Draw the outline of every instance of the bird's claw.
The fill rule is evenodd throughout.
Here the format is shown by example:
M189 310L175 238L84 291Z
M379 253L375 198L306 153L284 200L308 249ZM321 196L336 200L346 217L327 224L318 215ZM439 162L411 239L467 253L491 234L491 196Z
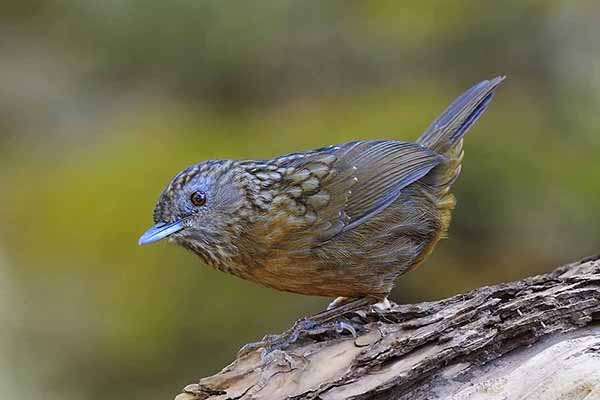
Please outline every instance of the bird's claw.
M318 323L309 318L303 318L295 323L292 328L279 335L267 335L261 341L247 344L242 347L238 353L238 358L243 357L257 350L262 349L261 354L262 361L269 360L272 353L286 352L282 351L296 342L302 337L315 336L334 331L338 334L342 335L346 332L350 333L354 338L357 337L357 328L350 319L340 318L334 321L326 323Z
M296 354L279 349L270 349L264 348L261 352L261 360L264 365L270 365L274 364L280 367L284 367L290 370L294 368L296 364L294 360L299 360L303 365L308 361L304 356Z
M240 349L237 354L237 358L242 358L255 351L261 348L267 347L267 343L263 341L258 341L260 342L256 342L248 343L243 346Z
M335 331L339 334L343 334L345 330L346 331L348 331L355 339L357 336L357 331L350 321L347 321L341 320L339 321L335 321Z
M269 354L277 350L281 350L296 342L302 335L313 330L317 325L317 323L308 318L304 318L295 322L294 326L285 332L279 335L267 335L260 341L244 345L238 352L238 358L244 357L250 353L262 348L261 357L263 359Z

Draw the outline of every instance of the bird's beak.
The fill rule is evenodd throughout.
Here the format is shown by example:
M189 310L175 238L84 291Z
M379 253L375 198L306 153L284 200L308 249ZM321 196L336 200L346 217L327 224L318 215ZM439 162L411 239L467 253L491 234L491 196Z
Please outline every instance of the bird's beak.
M159 223L153 226L149 229L140 237L138 241L139 245L144 245L156 242L165 238L174 233L178 232L184 228L183 220L179 220L171 223Z

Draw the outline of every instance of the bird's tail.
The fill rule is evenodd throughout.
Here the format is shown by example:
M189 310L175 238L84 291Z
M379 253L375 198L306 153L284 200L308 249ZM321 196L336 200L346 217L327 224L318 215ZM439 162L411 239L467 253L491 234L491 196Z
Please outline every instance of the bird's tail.
M454 204L454 199L451 195L445 196L460 173L463 154L462 147L464 135L486 109L494 95L494 91L505 78L503 76L483 81L467 90L452 103L427 129L416 142L445 156L446 161L434 168L422 181L430 187L440 202L440 207L452 208ZM448 202L447 207L442 204Z
M418 140L419 144L430 148L445 157L445 161L436 166L420 181L428 188L427 192L431 195L437 209L440 225L439 233L437 237L423 254L423 258L430 252L437 241L445 236L451 220L451 212L456 203L455 197L450 192L450 188L460 174L463 155L463 136L486 109L490 102L498 85L503 81L505 77L497 77L491 80L482 82L469 89L459 97L437 118Z
M486 109L494 95L494 92L497 87L506 77L502 76L489 80L483 81L472 87L466 91L460 96L434 121L420 137L417 142L422 145L431 149L441 154L445 154L460 142L463 137L472 125L481 115Z

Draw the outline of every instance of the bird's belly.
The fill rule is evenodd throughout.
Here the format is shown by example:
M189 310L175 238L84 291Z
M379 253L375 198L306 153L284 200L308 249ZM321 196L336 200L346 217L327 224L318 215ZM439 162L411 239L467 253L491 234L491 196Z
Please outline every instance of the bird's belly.
M286 255L274 255L262 265L246 271L242 277L260 284L284 291L308 295L335 297L341 296L354 298L367 296L380 297L385 297L391 289L391 285L384 284L385 279L374 271L370 274L366 265L361 268L357 266L342 265L317 259L313 257L290 257Z

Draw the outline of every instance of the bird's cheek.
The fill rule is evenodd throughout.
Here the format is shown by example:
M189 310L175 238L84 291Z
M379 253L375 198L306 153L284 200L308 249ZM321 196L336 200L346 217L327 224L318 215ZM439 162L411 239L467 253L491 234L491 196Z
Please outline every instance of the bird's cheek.
M172 243L180 244L189 238L190 230L190 228L186 226L180 231L173 234L169 236L169 242Z

